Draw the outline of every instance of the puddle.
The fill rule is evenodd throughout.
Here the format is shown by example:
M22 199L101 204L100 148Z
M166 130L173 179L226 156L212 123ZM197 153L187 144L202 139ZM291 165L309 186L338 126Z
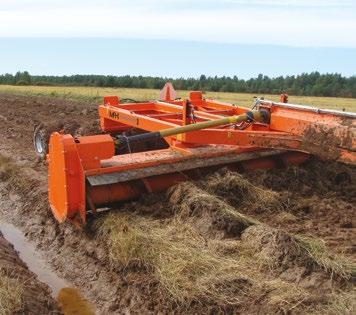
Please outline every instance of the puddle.
M63 288L59 293L57 299L62 312L66 315L95 315L94 308L89 302L82 298L78 290L71 288Z
M68 283L59 277L48 267L44 261L37 253L35 246L28 242L26 238L21 231L14 226L8 223L0 222L0 229L5 239L13 245L15 249L18 253L21 260L25 262L31 272L35 273L40 281L47 284L52 290L52 296L56 298L60 290L65 287L68 287Z
M74 288L69 288L67 282L56 275L47 265L37 252L35 246L29 242L21 231L11 224L0 222L0 230L6 240L12 244L17 252L22 261L24 261L28 267L30 271L37 275L39 281L48 285L52 291L52 295L58 302L64 315L95 315L94 308L92 305L81 296L80 291Z

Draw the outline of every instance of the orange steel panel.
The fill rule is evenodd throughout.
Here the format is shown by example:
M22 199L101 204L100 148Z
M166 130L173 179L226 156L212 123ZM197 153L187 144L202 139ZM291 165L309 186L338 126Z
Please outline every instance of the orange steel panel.
M252 151L256 151L256 148L243 148L235 146L219 145L211 145L187 149L190 153L190 155L184 154L171 149L167 149L120 155L113 156L112 158L102 161L102 167L98 169L86 170L86 176L101 174L107 174L113 172L123 171L133 169L141 168L163 164L171 164L179 161L192 159L192 156L197 158L216 157L234 153L238 154Z
M191 132L185 135L185 141L190 143L209 144L222 144L242 146L242 147L247 146L284 149L300 149L301 142L301 138L297 136L291 136L291 134L280 132L257 131L226 129L205 129L203 130Z
M48 189L50 206L53 214L58 221L62 222L69 218L80 217L82 222L85 222L86 215L85 202L85 181L83 168L77 151L77 147L71 135L64 135L57 133L53 133L50 138L50 142L48 160L49 167L48 180Z
M288 108L272 107L271 112L270 128L273 130L287 132L293 134L302 135L305 130L316 125L322 125L330 129L335 127L335 131L341 132L348 129L351 126L345 123L345 118L337 117L333 115L316 113L308 111L293 110Z
M135 127L145 130L150 131L155 131L167 128L177 127L178 125L162 121L157 119L151 118L146 116L133 113L123 109L106 106L100 106L99 111L100 117Z
M74 138L70 135L63 135L56 132L51 135L49 152L48 157L49 170L48 187L50 206L55 217L59 222L63 222L68 218L84 223L86 218L85 181L84 169L100 167L100 160L111 158L114 154L114 144L112 138L108 135L102 135Z
M339 117L329 114L325 114L303 111L294 111L290 109L279 108L277 107L272 109L270 128L274 130L283 131L295 135L302 136L306 143L310 143L332 149L345 149L349 151L344 153L340 150L339 153L341 160L345 155L345 161L350 159L356 161L356 136L355 138L356 123L355 119Z
M117 96L105 96L104 99L104 104L110 105L113 106L117 106L119 103L119 97Z
M92 136L85 136L77 138L74 140L77 146L77 150L82 162L83 169L91 169L100 167L100 161L104 159L111 158L115 153L115 146L113 140L110 135L96 135Z
M182 105L168 104L170 103L164 102L156 102L155 105L155 109L159 111L174 113L182 113Z
M237 106L234 105L229 103L217 101L212 99L206 99L204 103L205 105L206 103L206 107L222 110L226 110L231 109L229 110L234 110L235 114L240 114L250 110L249 108L248 108Z
M119 104L118 108L120 108L125 109L130 111L145 110L156 110L156 107L154 103L152 102L149 102L145 103L129 103Z
M292 111L290 109L276 108L271 112L270 127L273 130L280 131L284 131L289 133L298 135L302 135L306 128L310 127L312 123L313 124L318 123L323 124L327 126L337 125L337 118L326 115L315 114L310 112Z

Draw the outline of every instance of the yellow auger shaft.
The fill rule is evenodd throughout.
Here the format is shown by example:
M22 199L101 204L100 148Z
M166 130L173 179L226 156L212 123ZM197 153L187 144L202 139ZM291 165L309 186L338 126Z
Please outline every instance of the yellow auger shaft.
M184 133L195 131L208 128L220 126L224 125L237 123L250 120L253 121L261 121L265 119L261 111L251 111L240 115L223 118L220 119L201 122L173 128L166 129L159 131L160 137L166 137Z

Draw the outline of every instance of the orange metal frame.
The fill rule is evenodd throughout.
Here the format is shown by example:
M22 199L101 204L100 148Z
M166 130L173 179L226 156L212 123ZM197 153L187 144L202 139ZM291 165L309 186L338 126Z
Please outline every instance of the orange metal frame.
M350 153L356 147L356 139L348 134L350 128L344 122L344 117L339 117L329 113L322 114L308 110L290 108L277 106L269 102L261 102L260 106L269 110L271 116L269 124L255 123L243 130L239 130L237 126L223 126L219 128L205 129L165 138L172 148L184 150L189 154L189 147L216 144L232 145L244 147L286 149L300 151L307 153L313 153L322 144L317 142L314 149L313 144L316 139L305 139L312 137L312 133L334 134L334 144L332 148L333 154L338 160L348 163L356 163L355 153ZM104 97L104 104L99 106L100 125L104 132L114 132L123 131L133 127L149 131L158 131L164 129L176 127L196 122L219 119L224 117L246 113L250 109L212 100L202 98L202 92L190 92L189 102L182 100L170 100L140 103L119 104L119 97ZM345 139L349 139L348 143Z

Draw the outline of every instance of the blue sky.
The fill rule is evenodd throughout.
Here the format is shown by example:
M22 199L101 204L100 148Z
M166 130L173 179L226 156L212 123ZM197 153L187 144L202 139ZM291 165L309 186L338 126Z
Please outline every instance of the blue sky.
M218 0L79 0L75 1L61 0L0 0L0 73L27 70L34 74L109 74L158 75L175 77L190 76L196 77L203 73L209 75L235 75L247 79L260 73L274 76L314 71L327 72L338 72L347 76L356 75L356 0Z

